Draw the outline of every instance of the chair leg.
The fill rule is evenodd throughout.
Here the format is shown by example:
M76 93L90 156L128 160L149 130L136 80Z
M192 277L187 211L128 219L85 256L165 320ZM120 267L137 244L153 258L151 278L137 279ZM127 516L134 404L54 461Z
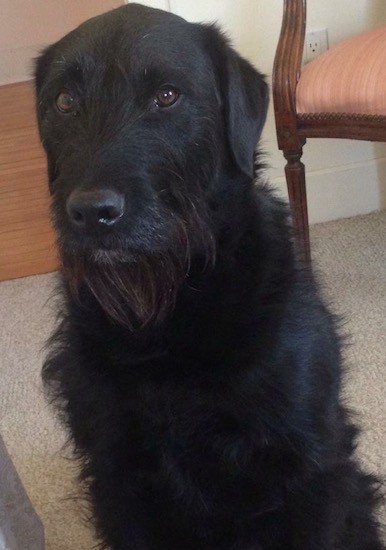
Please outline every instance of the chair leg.
M297 150L284 150L283 153L287 161L285 168L285 172L289 197L289 201L291 209L295 234L295 242L299 258L308 264L311 260L308 219L305 174L305 169L304 164L300 160L303 152L301 148Z

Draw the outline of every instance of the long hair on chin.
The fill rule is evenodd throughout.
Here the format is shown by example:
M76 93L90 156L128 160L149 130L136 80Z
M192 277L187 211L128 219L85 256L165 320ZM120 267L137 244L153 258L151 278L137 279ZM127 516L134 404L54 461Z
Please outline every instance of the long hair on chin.
M117 261L113 259L109 262L107 253L103 262L96 262L83 255L62 255L62 263L64 275L73 299L81 305L84 289L89 290L107 316L114 322L131 330L142 327L151 322L158 322L174 307L177 291L186 275L186 271L180 261L176 257L162 255L158 256L139 256L129 262Z
M84 254L66 252L61 249L62 268L71 296L77 303L82 304L85 290L90 292L108 317L114 322L131 330L142 328L150 323L158 323L173 309L180 286L189 273L191 264L191 247L186 227L180 226L179 238L181 246L178 250L151 254L138 254L125 260L124 253L119 256L110 252L96 253L91 257ZM204 246L203 255L203 269L215 264L215 248L213 236L207 228L202 227L201 242Z

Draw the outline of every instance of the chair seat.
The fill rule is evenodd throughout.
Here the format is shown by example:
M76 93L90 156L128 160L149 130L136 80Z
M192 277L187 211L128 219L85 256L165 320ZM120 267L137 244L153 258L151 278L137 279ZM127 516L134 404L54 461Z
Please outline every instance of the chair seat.
M355 36L340 43L328 50L313 61L303 67L296 91L297 113L349 113L379 115L386 115L386 26L383 27Z

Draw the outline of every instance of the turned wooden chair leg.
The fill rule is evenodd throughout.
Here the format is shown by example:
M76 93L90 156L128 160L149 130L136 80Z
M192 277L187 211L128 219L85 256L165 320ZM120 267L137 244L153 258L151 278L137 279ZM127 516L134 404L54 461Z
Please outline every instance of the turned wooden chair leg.
M311 260L309 232L305 176L305 169L304 165L301 161L302 149L293 151L285 150L283 153L287 161L285 168L285 172L289 197L289 201L291 209L295 234L295 244L297 249L298 257L309 264Z

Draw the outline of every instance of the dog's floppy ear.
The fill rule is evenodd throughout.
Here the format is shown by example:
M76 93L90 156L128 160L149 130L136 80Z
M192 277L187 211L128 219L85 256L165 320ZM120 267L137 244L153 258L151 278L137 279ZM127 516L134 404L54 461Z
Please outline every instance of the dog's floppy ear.
M44 136L42 130L42 120L44 116L44 106L42 106L41 97L41 92L44 87L52 61L52 54L53 46L47 46L35 60L35 68L34 73L35 79L36 111L39 132L41 140L47 156L47 165L49 185L51 190L51 185L56 176L56 163L50 150L48 143L44 140Z
M55 45L49 45L40 51L39 55L34 59L34 78L36 98L38 99L41 91L48 77L53 60L53 56Z
M47 52L48 48L47 48L41 52L39 56L35 58L35 65L34 69L35 85L36 94L37 96L42 86L47 72L48 72L49 62L49 57Z
M240 169L248 175L253 176L254 170L254 153L266 119L268 104L268 87L262 75L251 66L247 61L231 50L228 60L227 71L228 87L225 108L229 143L236 162Z
M254 173L254 153L266 119L269 98L268 87L263 76L246 60L234 51L223 34L219 31L215 25L204 26L206 37L206 47L209 51L217 72L224 111L229 145L235 161L241 171L251 177Z

